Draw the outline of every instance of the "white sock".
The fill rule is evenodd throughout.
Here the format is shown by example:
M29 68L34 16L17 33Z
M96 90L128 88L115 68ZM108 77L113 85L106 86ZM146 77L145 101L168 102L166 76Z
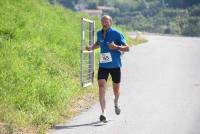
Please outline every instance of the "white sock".
M106 112L105 112L103 113L101 114L106 117Z

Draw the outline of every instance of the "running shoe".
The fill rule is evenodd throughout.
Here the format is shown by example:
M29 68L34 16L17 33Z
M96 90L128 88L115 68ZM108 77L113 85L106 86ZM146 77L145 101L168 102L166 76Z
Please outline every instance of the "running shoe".
M119 107L117 106L115 106L115 111L116 115L119 115L121 111Z
M100 118L99 118L101 122L107 123L105 122L107 122L106 117L105 115L100 115Z

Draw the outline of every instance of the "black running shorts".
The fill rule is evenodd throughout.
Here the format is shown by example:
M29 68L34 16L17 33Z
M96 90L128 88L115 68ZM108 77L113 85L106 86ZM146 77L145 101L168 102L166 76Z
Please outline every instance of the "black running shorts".
M121 69L119 68L105 68L99 67L98 74L98 80L103 79L105 79L107 81L109 75L110 73L113 82L116 83L120 83L121 79Z

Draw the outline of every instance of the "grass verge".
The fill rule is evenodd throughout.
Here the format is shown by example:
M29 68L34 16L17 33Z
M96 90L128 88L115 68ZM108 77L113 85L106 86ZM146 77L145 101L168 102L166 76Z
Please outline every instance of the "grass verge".
M80 19L87 15L72 12L58 5L50 5L47 1L41 0L7 0L5 1L0 1L0 103L0 129L0 133L44 133L48 127L60 122L66 118L68 119L75 115L97 99L97 89L93 87L86 89L82 89L79 84L80 46ZM100 28L99 20L97 20L96 27ZM127 39L131 42L132 40Z

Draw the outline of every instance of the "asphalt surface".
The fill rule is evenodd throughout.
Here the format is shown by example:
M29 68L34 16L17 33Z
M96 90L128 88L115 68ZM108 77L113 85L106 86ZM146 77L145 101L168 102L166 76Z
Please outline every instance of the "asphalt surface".
M76 117L68 124L57 125L54 129L50 129L48 133L51 134L200 134L200 38L184 37L177 37L149 35L145 37L150 41L141 45L131 48L130 52L123 55L122 80L121 89L120 104L122 112L119 116L115 115L114 111L112 90L108 90L106 94L108 123L100 123L99 120L100 108L99 103L96 104Z

